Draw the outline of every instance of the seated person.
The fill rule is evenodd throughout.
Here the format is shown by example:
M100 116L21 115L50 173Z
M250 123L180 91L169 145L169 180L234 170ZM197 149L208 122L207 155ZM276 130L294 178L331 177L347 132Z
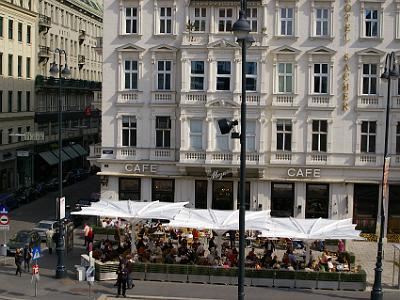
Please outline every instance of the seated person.
M320 268L324 270L325 271L329 270L328 269L328 260L330 257L327 253L326 249L325 251L323 251L322 255L319 261Z
M173 249L168 249L166 253L166 255L164 261L167 264L174 264L175 262L176 252L175 248L171 248Z
M256 256L254 247L253 247L246 257L246 260L249 260L254 262L257 261L257 256Z
M331 256L330 258L328 258L327 262L328 272L335 272L335 270L332 260Z
M290 261L288 253L284 253L282 260L283 265L286 267L290 266Z

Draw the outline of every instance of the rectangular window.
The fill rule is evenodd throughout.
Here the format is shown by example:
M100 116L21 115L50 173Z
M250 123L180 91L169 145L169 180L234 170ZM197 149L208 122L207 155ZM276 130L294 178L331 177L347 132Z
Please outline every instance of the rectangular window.
M280 11L280 35L285 36L293 36L294 15L294 10L295 9L286 7L287 8L281 8Z
M247 62L246 65L246 90L249 91L256 91L257 89L257 63L255 62Z
M216 134L216 146L218 150L227 151L229 150L229 144L230 134L221 134L218 124L216 124L217 129Z
M171 123L170 117L160 116L156 118L156 147L159 148L168 148L170 147Z
M27 34L26 38L26 42L30 44L31 42L31 26L29 25L27 25L27 31L26 35Z
M13 56L14 55L10 54L8 56L8 76L13 76Z
M1 128L0 133L0 145L4 144L3 143L3 131Z
M328 36L329 34L329 9L325 8L317 8L315 11L316 15L315 34L317 36Z
M152 201L170 202L174 202L174 179L152 179Z
M125 10L125 33L128 34L136 34L137 32L138 17L137 12L137 8L135 7L126 7Z
M0 90L0 113L3 112L3 92L4 91Z
M195 180L195 208L198 209L207 209L207 193L208 181L206 180Z
M137 124L136 117L132 116L123 116L122 119L122 146L125 146L136 147L137 143Z
M163 34L172 34L172 8L170 7L161 7L160 10L160 33Z
M328 64L324 63L317 63L315 64L314 65L314 76L313 80L314 86L314 93L320 94L324 94L328 93Z
M247 20L249 23L251 30L251 32L256 32L258 31L257 24L258 17L257 8L248 8L246 11L246 16Z
M30 132L31 127L30 126L26 126L26 132Z
M190 89L193 90L204 90L204 72L205 74L204 65L204 61L192 61L191 64L191 74Z
M362 93L365 95L376 95L377 93L377 81L378 77L377 70L377 64L363 64L362 87Z
M26 111L31 111L31 95L30 91L27 91L26 94Z
M172 62L170 61L158 61L157 66L157 86L158 90L171 90L171 73Z
M22 134L22 127L18 127L17 130L17 132L18 134ZM22 141L22 136L18 135L17 137L17 141L20 142Z
M202 148L202 120L190 120L190 129L189 127L190 133L189 131L190 139L190 148L196 150L201 150Z
M21 42L22 42L22 31L23 25L22 23L18 23L18 41Z
M276 125L277 139L277 150L282 151L291 151L292 128L292 124L291 120L278 120Z
M124 63L124 83L125 81L124 88L127 90L136 90L138 87L138 65L137 61L125 60Z
M220 8L218 14L218 32L231 32L232 30L232 24L234 23L233 10L232 8Z
M272 217L294 217L294 183L276 183L272 182L271 185L271 213L270 213Z
M20 112L22 111L22 91L18 91L17 94L17 111Z
M362 121L361 126L361 152L364 153L375 153L376 149L376 121Z
M119 181L119 200L131 200L138 201L142 200L141 197L141 179L139 178L121 178L120 176Z
M246 121L246 150L252 152L256 150L256 121Z
M12 136L13 132L13 129L11 128L9 129L8 130L8 144L9 144L13 143L13 134Z
M3 28L4 19L1 15L0 17L0 37L3 37L3 30L4 26Z
M3 75L3 54L4 53L0 52L0 75ZM400 80L399 81L400 83Z
M313 120L312 123L312 151L325 152L327 151L327 121L325 120Z
M400 122L398 122L396 128L396 154L400 154ZM1 90L0 92L1 94Z
M229 181L213 180L212 183L212 209L229 210L233 210L233 181Z
M278 92L281 93L293 93L293 64L291 63L279 63L278 66Z
M354 184L353 201L353 223L357 224L356 230L362 230L363 232L374 233L376 232L376 220L378 213L379 185L371 184Z
M328 218L329 204L329 184L306 184L306 201L305 214L305 218L311 218L315 219L320 218Z
M201 32L205 32L206 30L207 15L206 11L207 12L206 8L194 8L194 18L193 27L194 25L193 31Z
M231 62L229 61L218 61L217 64L217 83L216 89L219 90L230 90L230 86L231 68Z
M32 58L28 57L26 59L26 76L27 78L31 78L31 59Z
M13 93L12 91L8 91L8 112L12 112L13 106Z
M13 39L13 20L9 19L8 22L8 37L9 39Z
M18 77L22 77L22 56L18 56L17 61L18 65L17 63L17 69Z
M378 10L365 9L365 36L368 37L378 37Z

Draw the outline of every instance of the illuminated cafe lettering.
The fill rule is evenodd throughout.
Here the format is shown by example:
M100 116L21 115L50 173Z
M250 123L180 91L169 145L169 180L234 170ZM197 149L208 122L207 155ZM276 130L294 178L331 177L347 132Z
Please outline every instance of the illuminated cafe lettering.
M157 165L147 164L125 164L125 171L129 172L138 173L144 173L148 172L152 173L156 173L157 171L158 166Z
M319 178L321 173L321 170L319 169L314 169L308 168L304 169L300 168L289 168L287 171L287 175L290 177L304 177L311 178L309 177L315 178Z

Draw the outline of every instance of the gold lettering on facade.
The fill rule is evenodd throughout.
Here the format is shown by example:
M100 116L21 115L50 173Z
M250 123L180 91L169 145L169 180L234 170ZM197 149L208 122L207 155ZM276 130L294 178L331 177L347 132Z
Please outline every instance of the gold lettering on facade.
M350 24L350 16L351 6L351 2L350 0L346 0L345 2L344 11L344 18L345 22L344 27L344 38L345 42L347 42L351 39L350 38L349 36L351 27Z
M342 76L343 84L342 89L343 93L343 97L342 106L343 111L347 111L349 108L349 103L348 105L349 97L349 82L350 68L348 63L349 59L349 54L347 53L345 53L343 59L345 63Z

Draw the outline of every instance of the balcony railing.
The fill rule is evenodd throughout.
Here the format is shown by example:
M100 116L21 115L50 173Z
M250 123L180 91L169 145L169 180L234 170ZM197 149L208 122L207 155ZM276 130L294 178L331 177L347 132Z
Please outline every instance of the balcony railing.
M206 153L203 149L202 151L180 151L180 162L189 163L195 163L204 164L206 157Z
M392 97L391 102L391 108L394 109L400 109L400 97L399 95L397 96Z
M79 39L79 43L82 44L85 39L86 35L85 31L83 30L79 30L79 34L78 39Z
M260 105L261 101L261 97L260 93L248 92L247 91L246 98L246 104L251 105ZM238 98L238 102L241 103L242 99L242 95L240 94Z
M204 105L207 101L207 96L206 92L202 92L201 91L197 92L193 92L181 93L181 98L180 102L183 104L199 104Z
M83 55L78 55L78 65L84 65L85 63L85 56Z
M156 92L152 92L152 104L175 104L175 94L177 93L170 91L158 91Z
M382 154L368 153L360 153L356 155L355 161L355 165L358 166L362 166L377 167L382 166L383 158L382 159L383 155Z
M272 105L273 106L278 106L291 107L295 105L295 95L291 94L277 94L273 96Z
M308 153L306 159L306 164L309 165L326 165L328 161L328 154L326 153Z
M51 55L50 50L50 48L46 46L39 46L38 57L39 55L39 62L47 61L45 62L47 62Z
M117 101L118 104L138 104L142 103L142 101L140 95L141 92L132 90L128 90L130 91L122 91L118 92L118 96Z
M46 34L51 26L51 18L45 15L39 14L39 32L46 31Z
M126 160L143 160L164 161L176 161L175 154L175 150L173 149L143 148L126 147L117 148L116 155L115 159Z
M308 107L313 108L317 108L334 109L335 106L332 101L333 101L333 97L329 95L311 95L308 99Z
M94 49L98 54L100 54L102 53L103 45L103 37L96 37L96 47L95 45Z
M379 95L362 95L358 97L357 106L357 108L362 109L383 109L384 107L383 98L378 96Z

